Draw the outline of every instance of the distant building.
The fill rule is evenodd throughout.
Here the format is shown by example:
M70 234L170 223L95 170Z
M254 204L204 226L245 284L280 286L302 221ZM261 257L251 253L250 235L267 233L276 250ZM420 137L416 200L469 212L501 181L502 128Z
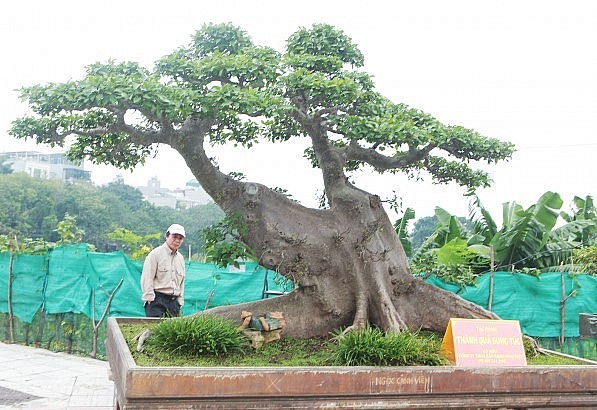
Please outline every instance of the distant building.
M91 181L91 172L69 161L65 153L49 153L45 154L34 151L0 152L0 156L7 158L4 163L10 165L13 172L23 172L33 177L43 179L58 179L65 182L86 181ZM203 189L196 179L188 181L184 188L172 190L166 188L162 188L159 180L154 176L148 181L147 186L136 187L143 195L145 200L157 206L167 207L175 209L184 209L213 202L209 196Z
M184 189L171 190L166 188L162 188L159 180L155 176L148 181L147 186L136 187L143 194L144 199L156 206L161 206L173 208L188 208L213 202L207 193L203 189L199 183L195 180L188 181Z
M34 151L20 151L16 152L8 152L0 153L0 156L8 157L5 163L10 164L13 172L22 172L26 173L32 177L43 179L58 179L65 182L82 181L90 181L91 177L90 171L85 171L83 167L76 165L68 160L65 153L47 153L45 154Z

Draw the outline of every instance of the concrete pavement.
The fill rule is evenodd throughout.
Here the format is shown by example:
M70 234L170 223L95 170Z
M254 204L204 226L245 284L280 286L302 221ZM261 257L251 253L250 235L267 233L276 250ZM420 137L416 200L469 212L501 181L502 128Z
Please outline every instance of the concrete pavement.
M0 342L0 409L83 410L107 410L113 408L113 398L114 384L109 378L109 364L105 361L59 353L16 344L8 344Z

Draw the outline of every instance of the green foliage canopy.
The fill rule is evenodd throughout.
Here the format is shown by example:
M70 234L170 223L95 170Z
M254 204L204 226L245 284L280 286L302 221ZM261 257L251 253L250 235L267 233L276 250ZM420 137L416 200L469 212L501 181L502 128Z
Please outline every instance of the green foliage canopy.
M131 168L140 163L162 142L183 151L192 149L191 134L205 136L213 144L233 143L249 147L261 140L284 141L293 136L311 136L317 127L342 155L344 171L369 166L379 172L403 172L412 177L425 170L436 183L453 181L470 188L489 185L488 174L470 167L470 161L495 162L509 158L514 150L512 144L485 137L473 130L443 124L430 115L406 105L393 103L376 91L371 77L363 71L364 57L352 40L341 31L327 24L318 24L300 29L288 38L286 52L282 54L270 48L255 45L244 31L230 24L207 24L200 29L189 44L160 59L152 71L131 62L94 63L88 66L86 76L79 80L26 87L20 92L35 114L14 121L10 133L17 138L33 138L40 143L63 145L68 135L76 136L69 152L71 158L88 158L93 162L110 164L123 168ZM314 166L321 165L312 150L308 154Z

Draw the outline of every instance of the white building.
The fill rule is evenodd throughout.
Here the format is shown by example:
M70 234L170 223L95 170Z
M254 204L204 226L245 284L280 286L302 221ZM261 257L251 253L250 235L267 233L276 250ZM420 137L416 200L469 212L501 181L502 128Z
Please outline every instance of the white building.
M49 153L45 154L34 151L21 151L17 152L8 152L0 153L0 156L8 158L3 162L10 164L13 173L23 172L33 177L44 179L59 179L65 182L82 181L90 181L91 172L84 170L83 166L78 166L69 161L65 153ZM147 186L135 187L140 190L146 200L154 205L176 209L183 209L214 202L203 189L196 179L187 182L184 188L172 190L166 188L162 188L159 180L154 176L148 181Z
M91 172L87 171L81 166L76 165L68 160L65 153L47 153L45 154L34 151L19 151L17 152L8 152L0 153L0 155L7 158L6 163L10 164L13 172L22 172L26 173L32 177L44 179L58 179L65 182L82 181L89 181Z
M213 201L196 180L187 181L185 188L172 190L166 188L162 188L160 182L157 177L153 177L148 181L147 186L135 187L142 192L144 199L156 206L163 206L173 208L188 208L209 203Z

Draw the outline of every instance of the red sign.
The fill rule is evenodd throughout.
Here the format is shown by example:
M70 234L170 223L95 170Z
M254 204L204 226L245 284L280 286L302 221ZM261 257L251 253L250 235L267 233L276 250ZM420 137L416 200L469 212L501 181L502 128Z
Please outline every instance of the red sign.
M441 350L456 366L473 366L477 367L496 366L523 366L527 365L519 322L514 320L464 319L451 318L443 340Z

